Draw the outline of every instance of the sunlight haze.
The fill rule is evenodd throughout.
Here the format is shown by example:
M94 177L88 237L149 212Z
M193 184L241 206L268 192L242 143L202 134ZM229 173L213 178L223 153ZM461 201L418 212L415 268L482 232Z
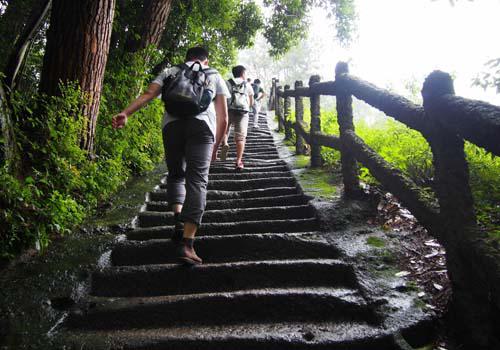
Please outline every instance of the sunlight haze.
M472 79L479 73L485 70L484 64L489 60L500 57L500 47L496 38L500 32L500 22L497 17L500 12L500 0L458 1L453 7L448 0L356 0L356 8L359 16L357 38L348 48L341 48L335 40L335 34L332 20L327 18L324 9L314 9L310 14L311 25L309 35L309 40L318 62L311 62L312 69L310 73L320 73L324 79L333 80L335 63L341 60L350 62L350 70L352 74L382 87L391 89L399 93L405 93L405 83L412 81L419 91L426 76L435 69L446 71L455 77L455 90L457 94L469 98L485 100L491 103L500 104L500 95L492 88L486 91L479 87L471 87ZM303 80L308 81L306 75Z

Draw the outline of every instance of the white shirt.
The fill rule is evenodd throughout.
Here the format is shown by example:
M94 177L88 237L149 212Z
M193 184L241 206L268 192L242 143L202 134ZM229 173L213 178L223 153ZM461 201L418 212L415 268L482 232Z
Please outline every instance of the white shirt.
M213 135L215 140L216 130L216 114L213 100L207 110L195 116L195 118L206 122ZM230 93L223 78L219 73L215 73L210 75L210 79L214 79L215 84L216 88L216 95L223 95L227 98L231 97ZM163 86L164 79L170 75L175 74L179 67L172 67L164 70L151 82L160 85L162 88ZM178 120L179 118L171 115L165 111L163 120L162 124L162 128L170 122ZM184 63L190 66L195 62L189 61ZM209 67L204 65L201 67L205 69ZM200 66L196 65L193 69L197 69Z

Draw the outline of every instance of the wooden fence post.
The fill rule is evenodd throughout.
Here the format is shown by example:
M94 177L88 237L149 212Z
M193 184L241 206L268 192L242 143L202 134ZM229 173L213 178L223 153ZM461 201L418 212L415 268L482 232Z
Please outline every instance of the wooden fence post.
M321 155L321 145L317 143L313 135L314 132L321 132L320 106L320 95L310 95L310 107L311 115L310 130L311 138L310 136L311 144L311 167L318 167L322 166L323 162ZM309 80L309 87L316 83L320 82L320 75L312 75Z
M336 105L338 122L339 126L341 145L341 160L344 189L344 195L348 198L358 198L362 193L359 182L358 173L358 166L355 157L343 140L346 138L345 133L348 129L354 131L352 104L352 96L341 89L337 89L339 90L336 96ZM348 73L348 64L344 62L338 62L335 69L336 79L341 75Z
M277 80L276 78L272 78L272 82L270 94L269 95L268 110L272 111L273 109L275 112L276 108L276 92Z
M278 118L278 132L282 132L284 130L283 115L283 97L282 95L283 91L281 86L278 86L276 90L276 115Z
M422 91L424 109L429 117L432 125L429 129L430 134L428 138L433 154L433 161L435 169L435 176L436 190L440 206L440 211L444 217L451 218L459 226L475 223L475 218L472 195L469 183L469 172L464 150L464 141L454 133L443 128L439 121L440 116L435 111L436 103L439 103L439 97L448 94L454 95L454 89L452 79L450 75L443 72L435 71L428 76L424 83Z
M304 109L303 98L299 96L295 96L295 119L296 125L302 123L303 121ZM295 131L296 139L296 155L302 155L306 153L305 146L305 142L303 138L298 131ZM294 85L295 89L303 86L302 81L296 81Z
M429 123L428 132L426 136L432 150L435 173L435 188L440 206L440 215L441 223L440 232L441 242L446 249L446 253L448 273L453 287L452 306L451 310L454 314L461 332L474 344L474 348L481 349L490 349L489 340L495 332L491 325L496 313L491 306L491 284L488 279L488 271L482 263L478 262L478 256L472 243L482 238L478 230L469 230L476 222L471 191L469 184L469 172L464 150L464 140L455 133L443 127L440 116L439 108L440 98L446 95L454 95L453 81L449 74L435 70L426 79L422 87L423 104ZM471 237L471 231L478 236Z
M290 140L292 136L291 129L290 115L291 113L291 97L286 95L284 98L284 104L283 121L285 132L285 140ZM285 85L284 88L284 93L289 92L290 89L290 85Z

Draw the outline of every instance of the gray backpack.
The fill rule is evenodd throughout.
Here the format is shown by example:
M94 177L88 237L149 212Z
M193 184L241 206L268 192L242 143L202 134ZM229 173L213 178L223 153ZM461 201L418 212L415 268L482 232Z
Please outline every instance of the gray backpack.
M210 68L202 69L201 63L195 62L190 66L183 64L176 66L179 70L174 74L170 75L164 79L162 91L162 100L165 105L165 110L170 114L177 117L192 117L197 115L206 110L214 99L216 94L215 80L209 76L218 73L215 69ZM199 65L198 70L194 70L195 65Z
M247 92L246 87L246 83L244 80L241 84L237 84L233 79L229 79L228 81L230 85L231 97L228 103L228 109L241 112L249 112L249 105Z

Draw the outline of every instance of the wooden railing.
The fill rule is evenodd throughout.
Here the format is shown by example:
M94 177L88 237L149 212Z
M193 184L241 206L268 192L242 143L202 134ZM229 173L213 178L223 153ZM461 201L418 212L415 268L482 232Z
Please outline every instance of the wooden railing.
M277 79L273 79L270 100L270 108L275 110L278 121L279 130L285 132L285 138L290 139L294 130L296 135L296 154L304 154L304 143L310 144L311 167L321 166L321 146L340 150L344 190L344 197L357 199L361 194L358 173L358 162L362 163L378 181L407 207L423 226L443 244L447 251L449 273L454 287L455 296L459 295L465 297L472 295L484 305L488 299L487 295L494 296L496 311L500 310L500 255L497 249L492 249L485 233L477 227L471 190L469 184L469 173L464 151L464 140L470 141L495 155L500 156L500 107L483 102L455 96L451 75L440 71L433 71L425 80L422 91L423 106L418 106L403 97L382 89L349 74L347 63L339 62L336 67L334 81L320 82L319 76L310 76L308 87L304 87L301 81L296 81L292 90L287 84L282 89ZM420 132L431 147L435 171L434 186L437 203L430 201L410 178L385 160L365 143L355 132L353 121L352 96L362 100L411 128ZM320 104L320 95L335 96L339 130L338 136L321 133ZM304 109L303 98L310 99L311 120L308 128L303 121ZM292 100L295 100L295 123L290 121ZM478 295L478 282L485 290Z

